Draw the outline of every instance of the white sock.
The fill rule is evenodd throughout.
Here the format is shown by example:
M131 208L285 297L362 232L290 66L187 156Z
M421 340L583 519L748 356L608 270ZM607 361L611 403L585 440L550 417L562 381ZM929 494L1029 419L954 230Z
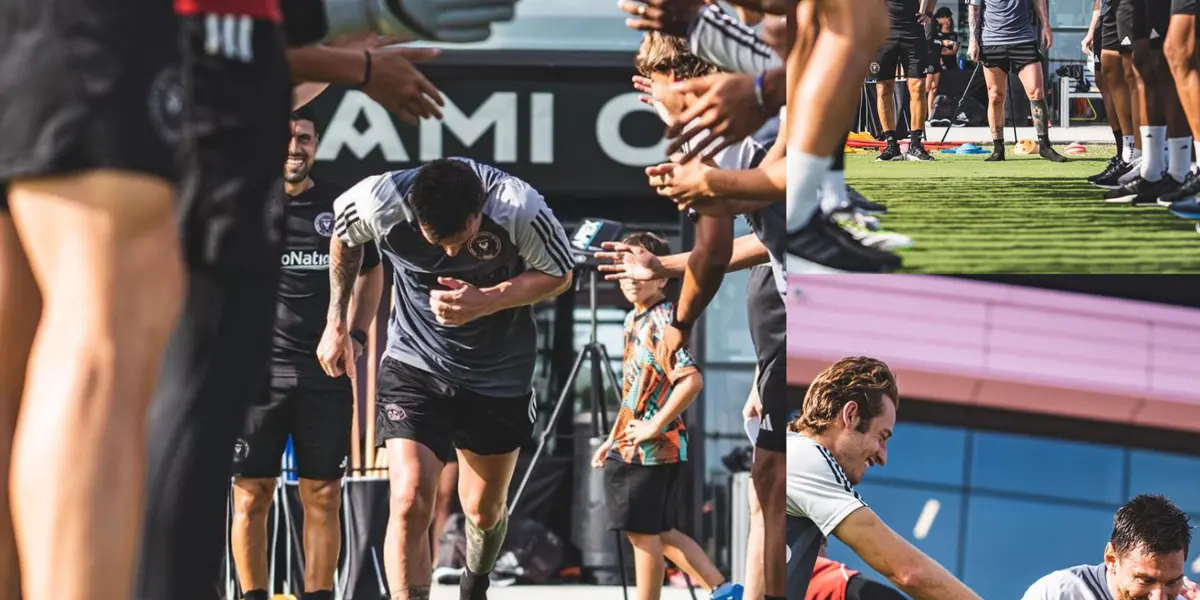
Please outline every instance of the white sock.
M1133 152L1136 150L1135 145L1135 135L1123 135L1122 138L1123 142L1122 149L1122 158L1125 162L1129 162L1133 160Z
M1200 163L1200 139L1194 139L1193 141L1195 152L1193 157L1196 163Z
M1134 147L1131 151L1130 156L1130 161L1139 160L1143 155L1142 150L1138 148Z
M1168 173L1177 181L1182 182L1186 177L1192 166L1191 154L1192 148L1192 138L1190 137L1172 138L1168 139Z
M820 188L820 206L822 214L829 215L845 205L849 202L846 186L844 171L836 171L830 170L826 174Z
M1141 166L1141 176L1148 181L1158 181L1166 169L1166 150L1164 146L1166 131L1166 126L1141 126L1142 147L1144 159Z
M807 225L811 217L821 207L818 192L832 161L831 157L819 157L789 148L787 155L787 177L788 181L786 202L787 232L794 232Z

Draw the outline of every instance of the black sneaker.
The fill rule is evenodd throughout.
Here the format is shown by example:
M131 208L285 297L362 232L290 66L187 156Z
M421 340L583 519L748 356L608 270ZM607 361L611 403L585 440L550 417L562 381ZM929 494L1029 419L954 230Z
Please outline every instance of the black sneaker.
M1062 156L1054 150L1050 144L1039 148L1039 156L1049 161L1061 163L1068 162L1068 159Z
M1116 168L1106 176L1099 177L1091 182L1095 186L1105 189L1115 190L1121 187L1120 178L1130 172L1136 166L1132 163L1122 161L1121 165Z
M993 150L993 151L988 157L983 160L986 162L1005 161L1005 155L1004 151L998 151Z
M1092 183L1099 179L1107 177L1111 175L1113 171L1123 166L1124 162L1119 155L1111 158L1106 167L1102 172L1088 177L1087 182Z
M892 143L887 145L877 158L876 161L888 161L905 160L898 143Z
M1172 214L1183 219L1194 220L1200 220L1200 199L1193 197L1178 201L1169 206L1169 210Z
M1189 171L1184 181L1180 187L1174 191L1160 196L1157 202L1160 206L1169 207L1178 201L1197 196L1200 192L1200 172L1194 171Z
M856 208L865 213L873 215L886 213L887 209L884 205L871 201L848 185L847 186L847 196L851 207Z
M1150 206L1158 206L1158 198L1164 195L1174 192L1182 187L1182 183L1172 177L1171 175L1164 173L1160 179L1151 183L1132 200L1132 205L1141 207Z
M1153 188L1158 185L1161 180L1153 182L1147 180L1139 175L1134 180L1119 188L1108 191L1103 195L1103 199L1107 202L1114 203L1131 203L1137 198L1147 193ZM1156 205L1157 194L1154 198Z
M460 600L487 600L487 590L490 584L490 580L489 575L475 574L468 569L464 568L462 577L460 581Z
M856 272L888 272L901 266L901 259L897 255L865 247L849 233L820 214L814 216L804 228L788 235L788 246L789 262L792 257L832 270Z
M933 161L935 158L928 153L921 143L914 144L910 144L909 148L906 154L906 159L912 161Z

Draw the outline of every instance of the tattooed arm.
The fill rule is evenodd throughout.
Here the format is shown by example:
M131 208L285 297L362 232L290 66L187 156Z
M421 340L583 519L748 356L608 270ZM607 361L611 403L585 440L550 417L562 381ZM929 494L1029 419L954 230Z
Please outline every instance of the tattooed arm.
M323 370L331 377L338 377L343 374L354 375L354 354L348 326L348 313L364 254L363 246L351 247L347 245L337 236L332 236L330 248L330 302L325 330L317 350L317 356Z
M969 20L970 24L968 57L973 61L978 62L980 58L980 50L982 42L983 18L983 12L984 8L981 0L977 0L969 3Z

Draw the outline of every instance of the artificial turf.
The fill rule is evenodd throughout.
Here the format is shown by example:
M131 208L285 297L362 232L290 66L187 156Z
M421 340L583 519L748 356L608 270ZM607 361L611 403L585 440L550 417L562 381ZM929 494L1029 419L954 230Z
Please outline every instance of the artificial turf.
M848 155L846 161L847 182L868 198L886 205L889 212L881 217L884 228L913 237L915 246L899 251L905 262L901 271L931 273L1200 273L1200 239L1193 222L1180 220L1161 207L1136 208L1126 204L1109 204L1100 199L1104 191L1087 183L1085 177L1103 170L1115 147L1090 145L1087 154L1070 157L1069 163L1052 163L1035 156L1016 156L1009 146L1006 162L984 163L985 155L961 155L935 154L936 162L875 162L876 154Z

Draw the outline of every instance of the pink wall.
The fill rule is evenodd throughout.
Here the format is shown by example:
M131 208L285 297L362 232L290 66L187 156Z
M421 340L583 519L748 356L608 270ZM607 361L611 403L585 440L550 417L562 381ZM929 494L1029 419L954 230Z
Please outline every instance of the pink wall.
M808 275L789 278L788 313L788 381L795 385L806 385L822 369L843 356L866 355L884 360L896 371L902 396L1196 431L1200 431L1200 310L1118 299L924 275Z

